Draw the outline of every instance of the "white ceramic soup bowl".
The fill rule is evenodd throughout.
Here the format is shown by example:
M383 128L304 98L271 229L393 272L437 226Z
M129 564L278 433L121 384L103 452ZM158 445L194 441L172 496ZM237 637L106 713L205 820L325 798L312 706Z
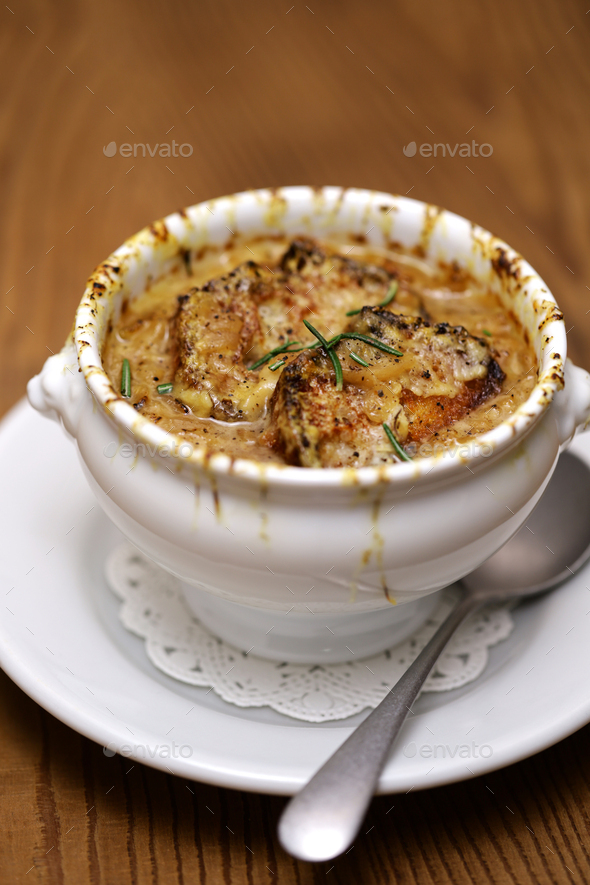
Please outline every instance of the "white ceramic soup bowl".
M358 189L291 187L247 192L190 207L151 225L124 243L91 276L76 315L75 326L61 353L49 358L40 374L29 382L28 395L35 408L59 420L75 440L88 479L104 511L132 543L157 563L183 580L189 605L216 634L255 654L294 661L333 661L378 652L406 636L431 611L436 591L465 575L500 548L524 522L545 488L561 450L590 415L590 375L566 362L566 336L562 315L546 285L525 260L504 243L458 215L406 198ZM116 319L125 300L138 298L153 282L172 274L180 278L206 249L217 249L258 236L302 234L411 251L429 262L456 262L497 294L527 330L538 360L538 379L530 397L508 420L468 444L411 462L359 469L311 469L238 460L184 443L141 415L115 391L101 364L101 351L109 323Z

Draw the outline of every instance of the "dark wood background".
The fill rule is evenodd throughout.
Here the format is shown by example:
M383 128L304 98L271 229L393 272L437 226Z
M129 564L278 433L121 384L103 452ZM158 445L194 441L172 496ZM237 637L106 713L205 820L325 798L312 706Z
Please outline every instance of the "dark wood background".
M129 235L156 218L189 203L253 187L301 183L355 185L410 195L445 206L482 224L521 251L544 277L567 315L571 356L590 369L590 308L590 10L575 0L500 0L484 2L310 0L310 5L272 0L200 2L13 0L0 10L0 246L0 414L24 395L26 381L63 342L89 272ZM128 776L125 760L105 758L101 749L49 716L3 676L0 680L0 881L8 883L233 883L582 883L590 881L590 728L536 757L490 776L447 788L375 801L366 829L347 858L316 866L294 863L278 846L273 831L283 800L195 785L193 797L179 780L138 765ZM174 140L194 146L191 158L105 158L102 148L110 142L162 143ZM474 141L493 145L491 158L405 158L401 148L410 142L455 144Z

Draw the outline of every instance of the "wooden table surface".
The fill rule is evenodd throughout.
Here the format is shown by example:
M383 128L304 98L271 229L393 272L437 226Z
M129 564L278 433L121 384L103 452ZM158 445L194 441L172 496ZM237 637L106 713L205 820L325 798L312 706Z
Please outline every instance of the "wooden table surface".
M311 6L279 0L217 3L12 0L0 10L1 125L0 410L2 414L24 394L26 381L63 342L88 273L131 233L182 205L248 188L298 183L355 185L416 196L472 218L522 251L550 285L567 316L571 356L590 370L590 213L587 206L590 181L590 12L577 0L471 3L466 0L375 2L309 0ZM535 757L491 775L446 788L374 801L364 833L347 857L318 866L294 863L276 843L275 824L284 800L194 784L194 797L180 780L145 767L105 756L100 748L48 715L2 674L0 730L0 881L4 883L251 883L541 883L590 881L590 727ZM401 148L409 143L472 143L492 145L490 157L404 157ZM170 143L192 145L191 157L105 157L107 143Z

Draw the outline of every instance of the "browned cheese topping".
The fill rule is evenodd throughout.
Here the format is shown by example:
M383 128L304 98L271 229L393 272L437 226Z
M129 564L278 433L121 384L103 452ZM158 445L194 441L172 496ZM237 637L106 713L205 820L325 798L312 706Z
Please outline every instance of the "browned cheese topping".
M381 351L362 340L343 339L334 348L343 370L343 391L336 390L333 366L324 349L303 352L283 371L271 401L271 423L267 436L283 453L288 463L311 467L379 464L379 458L391 448L383 432L383 422L387 423L401 444L418 443L467 414L470 409L499 392L505 376L484 340L473 337L461 327L451 328L446 324L430 324L417 317L395 314L385 309L365 307L357 319L348 326L348 330L376 339L402 351L403 356L397 357ZM352 352L368 364L364 367L351 358Z
M122 359L130 359L133 403L142 414L191 442L238 457L310 467L370 466L393 462L398 459L383 429L384 422L411 458L432 453L423 444L451 445L493 428L527 398L537 378L535 357L522 328L497 298L456 267L431 267L411 256L357 246L333 247L302 237L290 242L265 239L197 260L190 280L176 276L160 283L124 309L108 335L102 359L115 388L119 390ZM332 357L304 323L306 319L330 345ZM157 393L158 384L172 383L170 394ZM337 359L343 376L339 384L333 360Z

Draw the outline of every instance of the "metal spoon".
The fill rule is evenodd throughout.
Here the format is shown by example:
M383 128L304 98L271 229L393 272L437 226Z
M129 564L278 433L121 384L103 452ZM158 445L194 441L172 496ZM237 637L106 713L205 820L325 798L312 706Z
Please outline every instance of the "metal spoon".
M570 577L590 557L590 470L579 458L567 453L562 456L546 490L526 525L499 551L459 583L462 593L460 601L423 650L385 698L288 804L280 820L278 831L281 845L296 858L309 861L329 860L344 852L352 843L361 825L391 748L424 681L457 628L467 616L487 603L531 596L551 589Z

